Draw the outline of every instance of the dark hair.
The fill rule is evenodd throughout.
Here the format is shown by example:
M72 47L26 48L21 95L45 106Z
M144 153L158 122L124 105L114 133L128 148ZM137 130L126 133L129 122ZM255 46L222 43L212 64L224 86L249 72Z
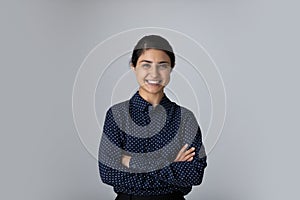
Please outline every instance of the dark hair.
M156 49L164 51L169 57L171 61L171 67L172 69L175 65L175 55L171 46L167 40L160 36L156 35L147 35L149 36L144 36L144 37L140 39L134 48L131 59L131 65L132 63L133 67L137 67L136 66L138 59L145 50L152 49Z

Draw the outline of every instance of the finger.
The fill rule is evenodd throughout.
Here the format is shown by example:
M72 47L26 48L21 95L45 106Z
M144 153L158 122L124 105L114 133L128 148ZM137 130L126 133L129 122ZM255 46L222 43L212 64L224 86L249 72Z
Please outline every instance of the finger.
M179 153L176 159L180 161L182 161L184 159L185 155L183 153Z
M193 159L193 157L192 157L187 160L188 161L192 161Z
M175 159L176 160L178 160L179 159L181 155L180 151L179 151Z
M185 157L191 154L195 153L195 148L192 148L188 150L182 154L184 157Z
M184 157L184 160L189 160L190 158L195 156L195 152L193 152L189 154Z
M188 144L185 144L181 149L179 152L180 153L184 153L186 150L188 146Z
M191 148L186 151L186 152L191 153L195 151L195 149L196 148L192 147Z
M185 152L187 147L188 147L188 144L185 144L180 150L177 155L175 160L177 160L181 159Z
M181 155L182 154L178 153L175 159L175 161L178 161L180 159Z

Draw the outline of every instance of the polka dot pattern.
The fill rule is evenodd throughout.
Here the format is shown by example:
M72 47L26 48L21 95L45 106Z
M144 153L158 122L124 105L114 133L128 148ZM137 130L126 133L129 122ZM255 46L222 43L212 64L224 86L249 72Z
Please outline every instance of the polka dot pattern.
M114 105L107 111L101 140L99 150L99 169L101 180L105 183L113 186L116 193L123 193L137 195L155 195L166 194L179 191L186 195L191 191L193 185L199 185L202 181L204 170L207 167L205 150L202 141L201 131L196 119L191 111L170 101L165 94L159 105L153 107L150 103L146 101L136 92L130 100ZM173 162L177 154L184 144L189 144L189 147L196 147L195 154L193 161L187 162ZM121 164L121 157L125 154L131 156L129 169Z

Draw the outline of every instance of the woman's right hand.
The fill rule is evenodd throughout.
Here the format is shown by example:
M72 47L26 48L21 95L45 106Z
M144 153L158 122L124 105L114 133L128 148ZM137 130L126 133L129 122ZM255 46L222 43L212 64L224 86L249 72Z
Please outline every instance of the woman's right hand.
M185 144L182 148L178 153L175 160L173 161L175 162L190 161L192 161L195 154L195 148L193 147L187 150L188 144Z

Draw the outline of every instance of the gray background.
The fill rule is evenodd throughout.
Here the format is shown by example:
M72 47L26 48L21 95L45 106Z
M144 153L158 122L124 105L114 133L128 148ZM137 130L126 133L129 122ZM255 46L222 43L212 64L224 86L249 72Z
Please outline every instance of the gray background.
M76 199L113 199L114 195L111 188L102 184L99 180L96 160L88 153L80 141L73 122L71 102L72 96L72 88L77 70L85 57L93 47L111 35L128 29L147 26L155 26L174 29L185 33L194 38L206 48L218 65L225 84L227 95L227 118L220 140L209 156L209 165L202 185L194 189L187 199L235 200L295 199L299 198L299 158L298 154L299 127L299 55L300 15L298 11L300 5L297 1L247 0L230 0L141 1L104 1L74 0L28 1L1 1L0 8L1 35L0 40L1 69L0 73L1 101L0 107L1 129L0 152L1 156L0 187L0 199L55 199L59 200Z

